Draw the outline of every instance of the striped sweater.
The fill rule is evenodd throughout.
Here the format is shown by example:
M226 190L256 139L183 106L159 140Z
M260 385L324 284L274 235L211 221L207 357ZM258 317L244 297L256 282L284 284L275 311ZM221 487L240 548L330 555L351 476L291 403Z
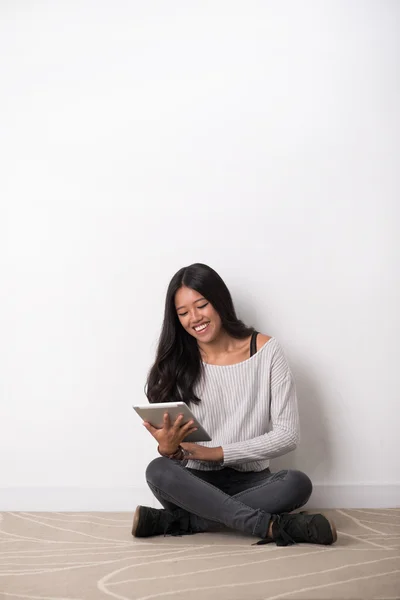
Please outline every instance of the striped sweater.
M196 393L201 400L200 404L191 403L190 407L193 413L211 436L212 441L200 443L209 447L223 446L224 460L222 464L187 460L186 467L203 470L213 470L230 467L240 471L260 471L268 467L270 458L277 457L295 449L299 439L299 422L295 384L288 364L281 347L275 338L271 338L258 352L248 359L237 364L223 366L204 363L204 374L196 388Z

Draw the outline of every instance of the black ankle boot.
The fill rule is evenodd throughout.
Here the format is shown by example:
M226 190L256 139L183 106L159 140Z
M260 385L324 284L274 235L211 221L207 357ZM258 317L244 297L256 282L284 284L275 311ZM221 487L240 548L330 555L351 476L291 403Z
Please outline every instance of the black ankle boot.
M303 512L294 514L283 513L273 516L272 534L273 538L268 538L257 543L260 544L275 542L277 546L286 546L298 543L307 543L327 545L333 544L337 539L337 535L335 525L322 514L308 514Z
M163 509L158 509L142 506L138 506L135 511L132 529L132 535L135 537L147 537L161 535L170 535L175 536L191 534L193 533L190 523L190 515L185 511L179 509L171 513Z

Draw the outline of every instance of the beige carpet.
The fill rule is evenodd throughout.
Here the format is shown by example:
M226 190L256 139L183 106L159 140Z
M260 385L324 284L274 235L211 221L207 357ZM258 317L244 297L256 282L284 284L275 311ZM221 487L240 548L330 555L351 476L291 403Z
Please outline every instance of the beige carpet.
M126 513L0 513L0 599L87 600L114 598L121 600L185 600L217 599L221 600L282 599L400 599L400 509L377 510L348 510L326 511L336 522L339 534L338 542L332 547L301 545L280 548L273 545L251 546L256 539L231 532L135 540L130 535L131 515Z

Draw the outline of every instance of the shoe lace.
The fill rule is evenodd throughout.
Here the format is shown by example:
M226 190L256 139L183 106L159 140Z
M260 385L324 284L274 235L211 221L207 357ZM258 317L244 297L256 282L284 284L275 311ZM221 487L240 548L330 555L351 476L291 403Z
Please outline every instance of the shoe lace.
M172 514L167 519L164 526L164 538L167 534L173 536L180 536L194 533L191 526L189 514L180 515L176 515Z
M274 532L274 538L265 538L252 545L260 545L267 544L275 541L277 546L285 546L292 545L296 543L292 536L289 534L285 528L285 524L290 523L289 515L286 513L284 513L274 516L273 522ZM308 521L306 520L305 524L308 532ZM303 511L298 514L306 514L306 511Z

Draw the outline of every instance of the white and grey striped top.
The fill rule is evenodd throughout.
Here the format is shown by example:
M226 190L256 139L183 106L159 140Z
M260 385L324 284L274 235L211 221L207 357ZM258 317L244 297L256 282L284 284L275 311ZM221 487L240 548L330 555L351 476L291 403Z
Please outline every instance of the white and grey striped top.
M275 338L271 338L261 349L248 359L237 364L223 366L204 363L204 375L196 388L196 393L201 400L200 404L191 403L190 408L213 439L209 442L202 442L203 445L213 447L222 446L224 454L224 464L207 462L187 461L186 467L203 470L214 470L228 466L239 471L260 471L268 467L270 458L276 457L294 450L299 440L299 424L296 391L291 371L281 347Z

